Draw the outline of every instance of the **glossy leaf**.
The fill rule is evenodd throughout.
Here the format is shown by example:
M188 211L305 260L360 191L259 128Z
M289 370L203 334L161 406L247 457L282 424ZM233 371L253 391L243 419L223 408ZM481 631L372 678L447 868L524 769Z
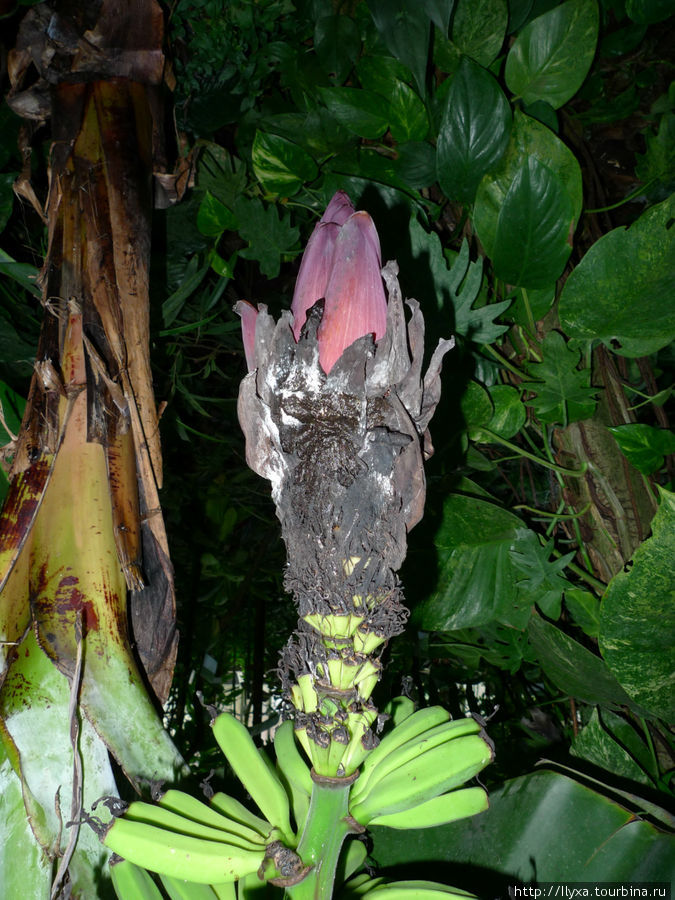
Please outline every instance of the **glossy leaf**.
M522 386L529 391L534 392L535 396L527 401L541 421L546 423L567 425L571 422L589 418L595 410L597 389L590 386L590 369L577 370L581 353L568 347L563 336L559 332L552 330L547 333L542 345L543 359L541 363L530 363L527 367L528 374L536 380L529 382L524 382Z
M489 431L496 434L505 439L510 439L518 433L525 423L527 414L525 406L521 399L521 392L510 385L497 384L491 385L488 389L494 408L492 417L487 424Z
M645 475L649 475L661 468L664 464L664 456L675 453L675 434L671 431L640 423L633 423L625 425L609 427L623 453L632 465Z
M596 707L588 722L573 740L570 751L573 755L584 759L620 777L625 778L653 787L655 781L647 774L650 764L649 754L643 741L639 739L634 730L624 719L608 710L603 710L601 715Z
M416 141L424 141L429 131L429 121L426 109L423 102L411 87L404 82L397 79L388 95L389 99L389 111L388 115L390 131L393 137L397 142Z
M437 143L437 158L438 180L445 194L454 202L472 203L482 176L497 164L504 153L508 143L512 120L510 106L497 82L487 70L466 57L461 61L446 98Z
M436 181L436 153L432 145L427 142L412 141L400 144L397 148L396 172L402 180L412 188L418 189L430 186Z
M219 200L208 191L200 205L197 216L197 227L202 234L211 237L218 237L226 230L235 230L237 226L237 220L233 213Z
M365 139L377 139L387 130L388 122L386 115L386 105L380 95L365 90L347 87L338 88L323 88L319 90L321 98L337 121L351 132Z
M329 15L318 18L314 33L314 49L324 70L340 84L344 81L358 57L361 44L359 30L353 19L343 15Z
M410 69L413 74L418 92L424 97L426 86L426 75L430 29L430 20L424 4L417 0L366 0L377 29L389 51Z
M442 523L435 538L439 562L439 571L435 591L415 611L415 623L424 630L449 631L498 621L523 629L530 617L530 601L520 596L516 586L515 570L510 552L522 523L515 515L487 500L452 493L444 502Z
M567 587L564 592L565 606L574 621L583 631L588 636L597 639L600 628L600 603L597 597L588 591L577 588Z
M520 32L508 54L505 71L506 82L510 90L528 104L538 101L546 101L556 110L575 95L584 81L594 57L598 34L598 9L596 0L567 0L532 21Z
M456 0L421 0L421 4L431 20L443 34L447 34L454 5Z
M675 3L671 0L626 0L626 13L634 22L644 24L651 24L662 21L675 14Z
M318 172L315 162L299 145L279 136L258 131L255 136L252 148L252 161L255 174L267 191L288 196L295 194L304 184L314 180Z
M542 669L554 684L565 694L588 703L601 705L616 709L625 705L642 712L636 706L616 679L603 659L594 654L557 627L547 622L539 616L533 616L529 622L528 633Z
M509 283L522 285L527 288L547 288L560 275L571 250L570 239L581 209L582 197L581 173L578 162L564 144L548 129L536 120L516 112L507 151L496 169L486 174L479 185L474 208L474 223L479 237L488 255L492 258L497 276Z
M675 612L672 601L674 588L672 563L675 558L675 494L660 489L661 501L652 524L652 537L643 542L634 553L631 564L612 579L603 597L601 609L600 650L608 666L634 701L668 722L675 721Z
M453 18L451 35L453 44L464 54L484 66L489 66L498 55L505 37L508 18L507 0L457 0L455 12Z
M629 356L647 355L669 344L675 336L675 305L670 302L675 268L675 196L646 211L631 227L614 229L594 243L568 278L561 295L559 309L561 324L569 336L583 340L601 340L619 354Z
M439 872L448 872L448 863L454 863L452 883L467 890L475 890L476 871L485 874L480 886L498 896L516 881L527 883L574 881L658 881L671 882L675 838L636 816L633 810L641 799L629 797L631 810L600 792L565 775L554 771L538 771L511 780L490 794L490 808L484 813L463 822L437 828L404 832L372 827L373 855L381 866L419 863L426 877L432 877L434 861L440 861Z

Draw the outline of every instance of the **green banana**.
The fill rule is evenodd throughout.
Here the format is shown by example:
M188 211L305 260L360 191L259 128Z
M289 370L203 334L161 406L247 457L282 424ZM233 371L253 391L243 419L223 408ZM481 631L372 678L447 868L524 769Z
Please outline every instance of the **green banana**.
M257 871L264 859L265 849L249 850L220 841L215 841L178 833L123 816L113 820L103 838L104 845L129 861L149 870L178 878L205 884L219 883L239 878L246 874Z
M174 877L161 874L160 879L165 890L171 900L217 900L217 896L210 885L182 880ZM234 882L230 882L228 886L234 891Z
M457 739L467 734L475 734L481 731L481 727L475 719L469 717L446 722L431 728L415 738L407 741L392 751L372 770L365 786L360 785L360 780L355 783L351 798L351 802L357 802L380 781L385 777L411 760L417 759L420 755L437 746L451 740Z
M492 749L480 735L470 734L446 742L413 759L378 782L355 804L350 804L350 812L357 822L365 824L377 817L410 809L456 787L475 775L492 760Z
M290 798L296 825L298 830L306 820L313 784L309 767L299 750L295 737L292 720L288 720L277 728L274 737L274 744L277 760L277 767L282 781Z
M440 724L449 721L450 715L446 710L439 706L434 706L416 711L385 735L377 746L371 750L361 767L360 775L351 791L354 796L363 794L370 778L375 769L390 753L401 745Z
M386 898L386 900L431 900L435 897L455 897L459 900L475 899L473 895L456 888L453 888L429 881L402 881L380 884L363 895L367 899L378 900Z
M268 821L254 814L242 803L229 795L218 791L210 800L210 805L222 815L251 829L262 837L266 843L276 838L271 837L276 831Z
M207 825L202 822L187 818L159 804L152 804L141 801L134 801L129 806L123 816L130 820L156 826L162 829L184 835L232 844L243 849L257 851L264 850L265 844L264 840L256 834L257 839L253 841L244 836Z
M113 886L119 900L162 900L161 892L146 870L126 859L117 859L113 857L110 862L110 871Z
M225 815L191 795L175 789L169 789L158 800L159 805L185 818L223 831L256 844L268 843L276 838L269 836L272 831L271 826L267 825L267 835L262 836L257 830L230 816ZM229 836L224 840L230 840Z
M234 885L242 883L240 882L226 882L211 885L215 900L237 900L237 887Z
M369 825L376 825L405 830L412 829L420 829L439 826L485 811L489 806L487 793L480 787L470 787L449 792L433 798L414 807L399 812L376 816L369 821Z
M290 814L289 799L279 778L267 765L245 726L229 713L221 713L212 722L213 731L217 741L233 770L265 817L281 831L284 840L290 844L294 841L294 833L290 824Z

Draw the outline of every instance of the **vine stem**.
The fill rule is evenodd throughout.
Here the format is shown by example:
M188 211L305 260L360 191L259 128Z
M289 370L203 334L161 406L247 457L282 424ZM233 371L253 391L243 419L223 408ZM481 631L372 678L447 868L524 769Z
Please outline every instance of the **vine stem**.
M506 447L512 451L518 456L522 456L531 460L562 475L573 477L583 477L587 467L585 462L580 470L575 470L566 469L544 458L531 453L503 438L484 426L480 426L480 432L486 435L493 441Z
M329 900L333 895L333 887L338 860L343 843L347 835L355 831L348 817L348 800L351 781L347 784L333 784L314 781L308 815L300 842L297 848L297 853L306 865L311 866L311 870L303 880L297 884L286 888L286 895L294 900Z

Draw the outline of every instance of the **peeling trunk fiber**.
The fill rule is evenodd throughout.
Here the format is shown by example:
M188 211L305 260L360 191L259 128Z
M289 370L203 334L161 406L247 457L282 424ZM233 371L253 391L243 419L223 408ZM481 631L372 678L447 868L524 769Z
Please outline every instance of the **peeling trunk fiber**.
M66 856L53 885L56 890L72 853L69 876L73 896L97 897L97 873L107 853L88 830L67 827L97 797L115 790L105 750L109 750L133 783L171 779L183 762L165 731L145 685L146 677L160 702L168 696L176 654L174 583L157 491L161 481L161 457L149 359L148 279L154 123L151 104L161 76L162 16L158 6L145 0L120 6L106 1L70 14L37 6L26 16L10 66L14 86L9 99L16 111L42 119L51 114L53 142L47 215L50 242L41 277L45 315L27 407L15 452L9 491L0 521L0 781L20 779L21 792L8 788L14 806L4 809L0 821L17 818L22 797L31 831L19 838L15 829L0 839L0 883L10 884L35 840L40 855L33 868L46 878L55 858ZM130 597L135 643L145 675L132 653L127 606ZM41 80L25 90L22 81L33 61ZM77 720L84 731L78 742Z
M631 467L607 427L635 422L635 416L628 408L624 390L612 360L602 347L595 351L593 383L601 388L597 409L593 417L556 430L554 436L558 461L564 466L575 468L584 460L591 461L583 478L567 479L564 497L573 509L583 514L579 520L585 547L597 577L606 583L620 571L649 532L651 521L656 510L656 503L642 476Z

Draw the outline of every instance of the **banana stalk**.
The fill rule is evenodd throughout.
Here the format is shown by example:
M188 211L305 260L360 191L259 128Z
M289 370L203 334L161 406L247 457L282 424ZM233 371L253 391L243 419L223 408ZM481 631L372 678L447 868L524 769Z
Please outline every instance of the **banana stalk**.
M19 34L9 102L18 113L52 118L53 143L47 212L48 250L41 277L45 314L35 371L10 475L10 489L0 517L0 741L8 790L3 799L0 881L10 884L17 864L25 871L25 834L10 825L22 816L29 824L45 883L33 896L58 892L69 877L72 897L98 897L97 879L108 854L89 829L78 827L82 809L103 794L116 793L107 753L111 753L135 786L151 780L171 780L184 763L165 731L145 684L146 676L160 701L167 697L176 650L172 577L157 491L161 480L161 457L148 357L148 291L150 192L153 123L148 94L162 79L162 12L153 0L133 0L121 14L118 5L106 0L96 8L97 21L73 22L57 3L48 24L37 7L30 10ZM141 665L130 647L129 597L144 609L133 634ZM21 79L34 60L44 81L25 89ZM122 53L118 38L133 34L133 49ZM51 885L52 862L62 856L55 884ZM80 53L84 44L98 47L94 56ZM82 44L77 27L91 29ZM51 96L49 109L35 98ZM123 14L129 17L127 29L118 17Z

